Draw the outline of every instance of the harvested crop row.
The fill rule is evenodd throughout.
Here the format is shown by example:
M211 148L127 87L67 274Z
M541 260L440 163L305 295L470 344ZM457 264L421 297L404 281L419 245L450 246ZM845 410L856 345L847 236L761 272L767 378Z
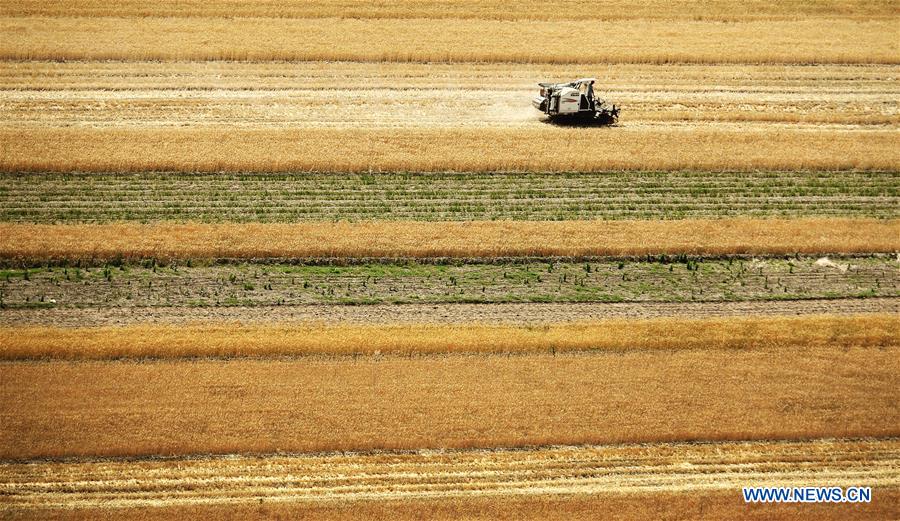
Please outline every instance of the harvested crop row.
M123 128L156 129L189 126L193 128L292 129L352 128L385 129L452 129L515 128L548 129L548 123L527 103L534 91L531 87L504 92L479 88L468 90L453 89L401 90L395 89L358 89L326 90L299 88L275 91L205 91L188 93L166 90L118 92L85 92L31 91L4 93L4 104L0 109L0 118L8 124L36 127L65 128L78 121L80 128ZM627 119L619 125L634 131L648 128L669 129L676 123L681 129L732 130L736 124L747 131L796 130L886 130L886 126L900 124L894 93L825 93L818 95L772 93L725 97L721 91L702 93L656 93L629 91L604 91L604 96L626 108Z
M158 64L113 64L97 62L49 65L45 62L7 63L0 64L0 84L6 88L0 118L21 125L65 127L77 121L80 127L125 127L234 126L244 128L340 128L364 126L368 128L424 128L545 127L528 102L533 93L536 79L584 75L586 71L561 66L388 64L380 68L368 63L224 63ZM899 92L893 78L896 66L822 66L808 69L782 66L699 66L591 66L591 74L600 76L603 95L626 108L628 127L665 122L719 127L739 122L746 130L770 130L772 125L819 130L818 125L852 125L883 126L900 122L896 102Z
M285 172L308 171L334 172L407 171L517 171L556 172L618 170L895 170L900 163L897 131L891 130L794 130L781 128L766 131L650 128L582 129L555 128L550 135L543 128L473 129L339 129L295 130L218 128L160 129L4 128L0 128L0 171L119 172L163 171L209 172Z
M594 260L583 262L538 261L442 263L406 262L339 265L303 265L243 262L203 266L192 260L189 265L160 266L150 262L93 268L70 266L0 270L0 303L7 311L12 308L108 308L258 306L263 307L320 304L370 304L549 302L675 302L776 301L817 298L847 298L900 297L900 275L894 255L824 257L804 257L752 259L710 259L664 256L638 260Z
M565 9L547 9L545 4L531 0L520 1L513 10L503 0L454 0L450 2L436 2L428 0L407 0L397 4L375 5L365 0L259 0L249 3L226 0L164 0L148 3L138 0L123 0L114 4L96 0L70 0L50 4L40 0L3 0L0 4L0 13L7 16L216 17L220 18L245 17L300 18L402 18L517 20L628 20L642 18L657 19L712 20L732 22L739 20L793 20L810 17L859 19L892 17L898 14L890 2L874 2L862 0L820 0L813 3L757 0L738 6L727 0L682 1L659 1L614 0L605 2L602 10L589 0L571 0Z
M288 455L177 458L161 460L98 460L54 462L0 463L0 489L5 493L0 509L27 509L35 514L55 508L96 509L201 505L245 505L264 500L305 505L337 501L419 501L435 498L457 498L543 496L614 496L622 494L702 493L726 489L737 495L742 486L859 486L861 482L877 489L900 488L900 442L896 439L875 440L822 440L775 442L730 442L533 448L526 450L465 450Z
M725 219L715 220L645 221L547 221L437 222L390 222L267 224L148 224L68 225L0 224L0 259L11 264L38 264L48 262L104 263L110 261L244 258L496 258L530 256L637 256L655 254L725 255L736 254L884 253L900 251L900 221L856 219Z
M0 315L0 325L5 327L44 326L63 328L150 325L187 325L205 322L256 324L353 324L357 325L390 324L460 324L483 323L540 326L553 323L621 319L683 318L692 319L720 317L788 315L792 316L821 315L849 315L878 313L900 315L900 298L842 298L737 302L608 303L524 304L375 304L364 306L330 305L228 307L105 307L99 304L93 309L71 308L6 308Z
M410 500L393 500L354 502L310 502L300 503L259 501L255 504L198 504L186 506L160 506L156 508L40 509L5 513L9 519L21 520L94 521L119 521L123 519L139 519L143 521L165 521L191 519L226 521L267 521L273 519L301 519L313 521L419 521L423 519L446 521L464 519L469 521L592 521L599 519L610 521L623 521L667 519L676 511L680 517L700 521L718 521L725 519L736 521L865 521L897 518L900 489L890 486L872 488L872 502L845 504L775 503L748 507L741 497L740 491L724 490L583 495L534 495Z
M722 22L685 20L633 20L626 23L587 21L516 21L440 19L361 19L341 18L283 19L275 18L43 17L1 16L0 32L11 36L0 41L0 59L88 60L241 60L443 62L596 63L865 63L900 64L895 22L890 19L855 20L847 18ZM572 53L571 37L578 34L578 52ZM825 33L828 45L823 45Z
M161 78L154 88L123 91L49 89L38 84L4 93L4 102L0 109L0 121L30 127L68 127L77 121L80 128L143 128L212 127L318 129L325 128L444 129L505 127L547 129L548 125L530 105L536 80L553 78L532 72L529 82L499 91L493 77L470 87L415 87L401 79L386 88L375 88L363 78L344 77L337 81L354 85L346 88L312 87L301 77L288 87L266 90L259 86L238 90L215 88L183 91ZM737 124L747 131L796 130L849 130L871 128L884 131L886 126L900 124L897 101L900 88L882 87L879 81L832 82L825 80L814 86L763 86L758 82L746 82L748 91L703 82L691 88L651 84L655 78L644 78L642 83L622 83L603 77L602 96L624 108L626 116L619 125L631 129L671 126L677 122L682 129L705 127L709 130L731 130Z
M840 171L836 172L742 172L738 173L670 172L533 173L528 175L503 173L363 174L300 173L284 174L224 174L133 173L64 174L42 173L0 175L0 221L46 223L99 223L117 221L270 222L388 220L443 221L472 220L670 219L715 217L816 216L900 217L900 173Z
M339 355L419 355L481 353L511 354L582 351L679 350L719 349L756 350L769 348L866 347L897 347L900 318L888 313L853 316L762 317L707 319L614 320L534 326L493 325L477 323L448 325L345 325L297 324L247 325L232 323L213 323L170 326L162 325L86 328L20 327L0 327L0 360L46 359L93 360L128 358L156 358Z
M900 410L896 406L896 391L900 385L900 358L895 347L868 348L818 345L811 347L770 347L758 349L631 350L585 354L471 355L432 357L367 357L194 361L7 361L0 364L0 458L16 459L58 456L172 455L290 451L360 450L394 448L506 447L537 445L706 440L789 439L816 437L900 436Z

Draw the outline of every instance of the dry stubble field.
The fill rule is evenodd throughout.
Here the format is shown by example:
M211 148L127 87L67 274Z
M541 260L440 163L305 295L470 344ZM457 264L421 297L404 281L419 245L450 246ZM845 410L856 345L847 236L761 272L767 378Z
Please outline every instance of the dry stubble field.
M1 0L0 5L0 488L0 517L16 519L424 519L863 519L900 517L898 373L900 104L898 6L883 1L745 2L574 2L561 9L491 0L407 1L384 6L359 1L57 2ZM536 82L597 75L600 95L624 107L617 127L566 128L547 123L529 106ZM744 505L739 488L746 485L872 485L873 503L858 505Z
M891 169L897 162L898 87L892 79L898 65L820 65L808 67L762 64L722 65L591 65L604 82L604 95L629 108L618 130L555 128L543 122L525 101L533 95L534 78L574 77L582 73L574 66L495 64L321 63L177 63L172 71L157 63L4 61L0 82L9 92L0 108L4 121L0 134L7 143L0 165L4 171L264 171L570 171L680 169Z

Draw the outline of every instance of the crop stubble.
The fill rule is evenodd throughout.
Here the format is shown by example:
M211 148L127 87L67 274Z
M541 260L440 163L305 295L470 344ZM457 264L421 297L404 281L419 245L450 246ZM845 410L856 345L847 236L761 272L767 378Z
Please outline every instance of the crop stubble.
M5 62L0 69L0 82L6 90L0 110L4 123L0 136L6 144L0 159L3 171L123 171L170 170L195 171L515 171L592 171L608 169L894 169L899 163L896 128L898 115L896 65L819 65L815 67L719 65L594 66L602 94L627 109L617 130L591 128L569 129L549 127L528 104L537 80L585 75L571 66L504 64L471 65L351 63L87 63Z
M546 127L529 104L537 79L565 78L586 73L571 66L504 64L471 65L339 63L214 63L4 62L0 68L0 85L5 89L0 118L28 126L66 126L77 120L82 127L165 127L192 126L340 128L425 128ZM592 65L591 72L599 78L599 93L627 109L622 128L672 125L715 128L727 123L740 123L748 131L788 125L808 129L898 124L896 66L820 65L815 67L711 65Z
M847 521L897 518L900 493L895 486L874 487L872 503L838 504L785 503L747 506L735 490L609 494L591 496L571 495L541 495L447 498L441 499L290 503L263 502L252 505L244 504L172 506L159 508L63 509L22 510L8 514L10 519L48 519L71 521L137 519L144 521L169 521L173 519L200 519L218 521L240 521L301 518L318 521L418 521L422 519L482 521L592 521L598 518L611 521L632 521L636 519L667 519L673 515L700 521L718 521L724 518L736 521Z
M881 492L900 486L900 445L897 439L874 440L823 440L772 442L726 442L534 448L530 450L463 450L176 458L157 460L117 459L0 463L3 497L0 508L26 508L36 515L59 508L77 509L83 512L141 507L170 508L182 506L249 505L262 498L269 503L297 502L312 511L314 502L396 501L459 498L520 498L539 494L609 500L625 494L650 498L657 494L689 492L701 496L723 489L735 493L740 486L857 486L861 480L875 488L874 501L885 501Z

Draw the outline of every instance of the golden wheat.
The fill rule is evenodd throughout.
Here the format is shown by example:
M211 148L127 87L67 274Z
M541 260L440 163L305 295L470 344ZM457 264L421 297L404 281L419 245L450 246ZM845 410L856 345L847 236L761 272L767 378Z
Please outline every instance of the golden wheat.
M216 172L223 171L289 172L294 171L529 171L692 170L896 169L900 163L897 131L794 130L776 129L768 131L639 128L635 129L564 129L520 128L498 129L339 129L251 130L230 128L206 129L131 129L13 128L0 128L0 171L112 171L127 172L160 170Z
M545 3L528 0L517 2L514 10L503 0L455 0L451 1L413 0L387 4L377 4L364 0L259 0L252 2L229 0L162 0L150 3L137 0L124 0L113 3L100 0L69 0L51 3L41 0L2 0L0 4L0 14L10 16L223 17L324 18L412 18L514 20L627 20L640 18L733 21L740 20L766 20L839 17L851 18L893 17L899 15L897 6L890 1L842 0L822 0L803 2L760 0L745 1L738 4L728 0L710 0L696 1L684 0L662 1L612 0L604 2L601 8L589 0L571 0L564 9L548 9Z
M768 347L763 349L631 350L612 352L424 357L368 357L170 361L5 361L0 367L0 459L59 456L168 455L176 454L474 447L702 440L791 439L814 437L900 436L900 410L895 406L900 377L900 359L896 348L825 347Z
M651 221L542 221L297 223L293 224L203 224L189 223L74 225L0 224L0 258L9 262L94 261L154 259L165 261L176 259L259 258L383 258L416 257L490 258L528 256L635 256L651 254L691 254L695 255L829 253L888 253L900 250L900 220L802 218L798 219L742 219Z
M416 19L412 20L323 18L305 19L244 18L240 19L208 18L0 17L0 58L23 60L240 60L442 62L501 62L589 64L612 63L869 63L900 64L900 52L894 19L855 20L841 18L734 22L634 20L624 23L588 21L508 21ZM577 35L577 50L573 50L572 36Z
M892 347L899 344L900 318L887 313L856 316L756 317L748 318L619 320L522 326L469 323L449 325L352 325L292 324L243 325L238 323L198 323L183 325L139 325L119 327L73 328L37 327L0 327L0 359L83 359L211 357L305 355L402 355L458 353L515 353L602 350L763 349L769 347Z
M748 100L781 96L796 96L795 103L808 100L849 101L860 95L869 100L894 102L900 88L893 79L897 69L894 65L820 65L812 68L785 65L681 64L657 65L635 64L593 65L587 70L577 65L495 63L483 64L328 62L140 62L104 61L100 62L0 61L0 88L8 90L6 100L16 94L15 89L58 91L68 89L83 95L98 91L158 90L157 95L165 95L166 91L186 91L200 89L217 90L213 95L226 95L228 90L255 90L318 89L363 90L400 89L414 92L435 89L475 90L491 92L495 95L511 90L525 89L533 94L537 81L556 79L560 81L589 73L599 79L597 90L615 91L617 96L633 92L636 99L663 101L684 102L678 95L707 93L711 102L724 99Z
M201 323L64 328L33 326L0 327L0 517L81 519L280 518L343 519L570 519L699 518L840 519L897 517L900 362L897 314L849 316L621 320L523 325L462 322L452 324ZM757 170L900 169L896 75L900 57L897 3L875 0L645 2L617 0L600 6L581 0L557 10L530 0L512 7L498 0L411 1L376 5L360 0L171 1L139 2L0 0L0 122L0 171L442 171ZM893 253L900 250L900 220L832 219L736 220L417 223L390 222L218 225L160 223L89 226L0 224L0 260L7 264L278 257L471 257L689 254ZM565 129L545 126L527 104L536 81L587 75L602 77L604 95L627 108L617 129ZM876 486L874 503L861 505L778 505L748 510L736 488L749 484L860 484ZM247 457L235 453L392 449L435 451ZM641 445L456 451L452 448L612 443ZM708 440L811 438L852 436L855 440L725 443ZM36 63L27 60L157 60L169 63ZM98 456L185 455L177 460L94 460ZM680 440L707 440L707 444L645 445ZM91 457L61 462L10 459Z

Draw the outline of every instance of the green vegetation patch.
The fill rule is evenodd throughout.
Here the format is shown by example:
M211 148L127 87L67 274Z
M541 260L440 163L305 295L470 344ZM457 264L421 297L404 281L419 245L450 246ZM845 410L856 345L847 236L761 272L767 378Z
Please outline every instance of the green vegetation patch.
M98 223L120 221L271 222L393 220L439 221L480 220L662 219L725 217L831 216L897 218L900 214L900 172L628 172L566 173L409 173L353 174L327 173L259 174L110 173L92 174L25 173L0 175L0 221L47 223Z

